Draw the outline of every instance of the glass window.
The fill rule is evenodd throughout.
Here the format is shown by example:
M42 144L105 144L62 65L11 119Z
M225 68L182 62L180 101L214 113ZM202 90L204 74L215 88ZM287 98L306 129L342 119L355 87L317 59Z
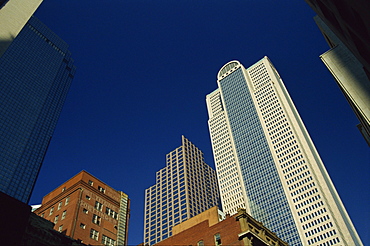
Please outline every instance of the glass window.
M93 229L91 229L90 234L90 238L94 239L94 240L98 241L99 232Z
M103 205L103 204L97 201L95 203L95 207L98 211L102 211Z
M203 240L199 240L201 241L198 241L197 246L204 246L204 244Z
M92 222L95 224L100 225L101 221L101 217L97 216L99 215L93 214Z
M217 246L222 245L221 240L220 234L218 233L214 235L215 242L215 246Z
M66 211L67 213L66 209L64 212L63 210L62 217L61 219L63 219L61 220L65 219L66 215Z
M103 193L105 193L105 189L103 187L99 186L98 185L98 190Z
M58 222L59 216L58 214L57 216L55 216L54 220L54 224L56 224Z
M115 240L112 240L114 239L108 237L104 235L102 237L102 244L106 246L114 246L115 244Z

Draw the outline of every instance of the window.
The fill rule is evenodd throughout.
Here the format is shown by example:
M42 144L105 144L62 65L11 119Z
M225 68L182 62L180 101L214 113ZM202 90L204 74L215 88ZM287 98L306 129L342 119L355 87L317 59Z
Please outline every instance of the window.
M86 225L82 223L80 224L80 228L85 229L86 227Z
M205 241L202 240L198 241L197 246L204 246L204 242Z
M58 229L58 232L62 232L63 228L63 225L60 225Z
M65 201L65 205L68 205L70 198L71 197L67 197Z
M95 203L95 207L98 211L102 211L103 205L104 204L100 204L102 203L96 201Z
M61 219L63 219L61 220L65 219L66 215L66 211L67 213L66 209L64 212L63 210L62 217Z
M98 190L103 193L105 193L105 189L103 187L99 186L98 185Z
M63 193L66 189L66 187L63 187L62 190Z
M62 206L62 202L59 202L57 210L60 210Z
M116 212L111 209L107 207L106 208L106 212L105 213L115 219L119 218L118 217L118 216L117 212Z
M53 214L54 208L53 206L50 210L49 215L49 216Z
M93 186L93 181L91 180L89 180L88 183L90 186Z
M101 221L101 217L100 217L95 214L93 214L92 222L95 224L100 225Z
M44 213L42 213L40 217L44 218Z
M83 211L83 213L88 214L88 210L84 208Z
M215 246L217 246L222 245L221 240L220 234L218 233L214 235L215 242Z
M114 239L108 237L104 235L102 237L102 244L106 246L114 246L115 244L115 240L112 240Z
M54 219L54 224L56 224L58 222L59 216L58 214Z
M90 238L94 239L94 240L98 241L99 232L93 229L91 229L90 234Z
M89 200L91 200L90 196L86 195L86 199Z

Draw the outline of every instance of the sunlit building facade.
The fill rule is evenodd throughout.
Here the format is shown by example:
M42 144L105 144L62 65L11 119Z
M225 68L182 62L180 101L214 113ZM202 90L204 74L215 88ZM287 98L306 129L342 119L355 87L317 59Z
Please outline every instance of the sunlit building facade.
M225 213L232 215L236 213L238 208L245 208L254 218L262 223L290 245L362 245L355 229L341 201L297 111L277 71L268 58L265 57L247 69L237 61L231 61L221 68L217 77L218 89L206 96L209 119L209 126L222 204Z
M130 200L127 194L121 191L116 190L87 172L82 171L43 197L42 205L33 212L38 215L54 223L54 229L62 233L87 245L104 245L106 246L127 245L128 229L130 210Z
M218 205L219 197L215 170L205 163L202 151L200 150L182 135L182 145L166 155L166 167L156 172L156 184L145 190L144 240L144 244L152 245L165 239L172 235L171 231L172 227L212 207Z
M0 58L0 137L0 191L5 193L23 202L28 203L33 188L60 114L75 72L75 67L67 44L35 17L31 17L24 27L14 39ZM14 1L9 1L1 11L10 5Z
M42 2L42 0L30 0L26 1L20 0L0 0L0 53L0 57L5 51L9 46L14 39L26 24L31 17Z

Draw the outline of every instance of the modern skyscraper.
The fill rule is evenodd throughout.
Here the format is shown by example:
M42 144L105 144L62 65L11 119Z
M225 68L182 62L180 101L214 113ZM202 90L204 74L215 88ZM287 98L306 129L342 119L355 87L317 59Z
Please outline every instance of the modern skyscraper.
M0 57L5 51L27 22L39 6L43 0L30 0L26 1L18 0L0 0L0 24L1 22L0 29Z
M130 202L127 194L112 188L87 172L82 171L45 196L40 207L33 212L38 215L54 223L54 229L67 235L72 238L81 240L83 243L91 245L104 245L108 246L119 245L127 245L127 238Z
M156 173L156 184L145 190L145 201L144 244L152 245L165 239L172 235L171 232L172 227L214 206L218 205L219 199L219 195L215 171L208 165L204 161L203 153L193 144L182 135L182 145L166 155L166 166Z
M344 0L339 1L331 0L305 0L318 15L314 19L330 48L330 50L321 55L320 58L327 67L360 122L357 126L363 136L370 147L370 44L370 2L366 0L356 0L358 1Z
M206 97L209 116L209 126L222 204L225 213L235 214L239 207L246 208L251 215L291 245L363 245L341 201L298 113L278 73L268 58L265 57L255 64L246 69L237 61L231 61L222 67L217 75L218 88Z
M0 191L5 193L23 202L28 203L33 188L63 105L75 72L75 67L66 43L62 40L35 17L31 18L10 45L0 59L0 137Z
M360 122L357 126L370 147L370 82L368 77L365 72L364 67L356 57L319 17L317 15L314 19L324 36L330 46L331 49L320 56L321 59L333 76L334 79Z

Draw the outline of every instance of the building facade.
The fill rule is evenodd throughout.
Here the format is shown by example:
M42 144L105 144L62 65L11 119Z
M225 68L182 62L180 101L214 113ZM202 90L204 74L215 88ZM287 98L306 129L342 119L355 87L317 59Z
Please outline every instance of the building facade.
M0 137L0 191L12 196L21 201L28 203L32 191L46 152L55 128L75 72L75 67L66 43L62 40L35 17L31 17L0 58ZM13 1L9 1L1 11L10 5Z
M195 245L199 246L210 245L216 245L214 246L225 245L262 246L270 245L281 246L288 246L288 244L276 236L276 234L267 229L263 224L253 219L250 215L246 213L245 209L239 209L237 214L233 216L227 215L226 218L220 215L220 212L216 206L192 218L173 227L172 231L173 235L155 245Z
M221 68L217 76L218 88L206 97L209 119L209 126L222 204L225 213L236 214L238 208L246 208L248 213L278 235L282 239L292 245L362 245L355 229L341 201L298 113L277 71L268 58L265 57L247 69L237 61L231 61Z
M1 22L0 31L0 58L6 50L14 39L26 24L30 18L39 6L43 0L30 0L25 2L21 0L0 0L0 24Z
M79 240L85 244L114 246L113 245L127 245L127 236L129 216L129 208L130 202L128 197L125 193L115 190L85 171L82 171L44 197L40 208L36 209L34 213L54 223L54 229L74 239Z
M203 153L193 144L182 135L182 145L166 155L166 166L156 173L156 184L145 190L144 240L144 244L151 245L155 244L167 238L172 235L171 231L172 227L218 204L219 198L216 175L215 171L208 165L204 161Z
M328 69L360 122L357 126L369 146L370 146L370 44L370 2L366 0L359 0L355 1L347 0L336 1L330 0L305 0L317 14L315 21L326 40L330 48L330 50L319 56Z

